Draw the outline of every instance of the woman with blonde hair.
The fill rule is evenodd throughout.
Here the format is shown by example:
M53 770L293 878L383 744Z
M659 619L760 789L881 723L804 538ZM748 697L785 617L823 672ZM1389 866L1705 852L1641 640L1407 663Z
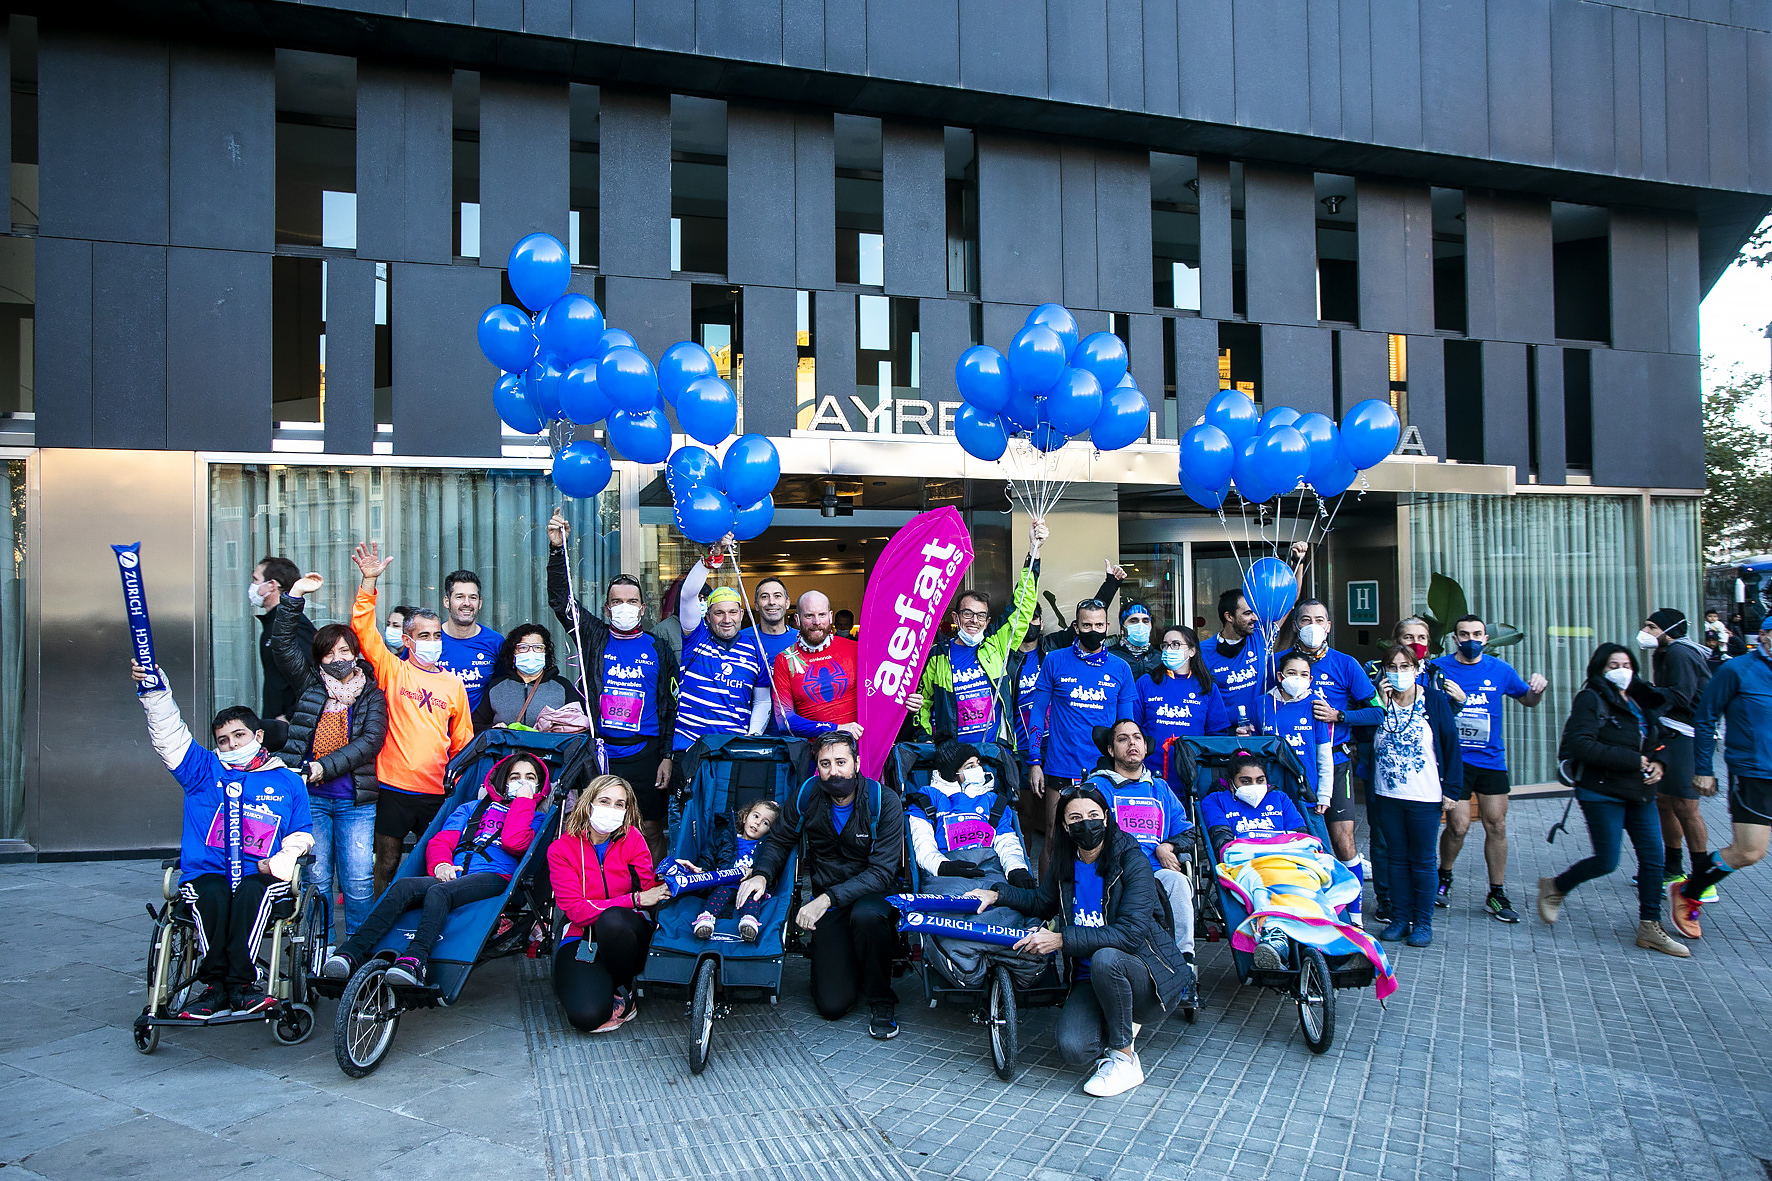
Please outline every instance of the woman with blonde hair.
M553 979L554 990L572 1025L583 1032L604 1033L618 1028L638 1013L631 985L645 963L655 922L647 911L663 900L669 891L657 879L651 853L640 829L640 816L632 786L620 776L602 775L585 787L548 852L548 865L556 900L568 923L554 958Z

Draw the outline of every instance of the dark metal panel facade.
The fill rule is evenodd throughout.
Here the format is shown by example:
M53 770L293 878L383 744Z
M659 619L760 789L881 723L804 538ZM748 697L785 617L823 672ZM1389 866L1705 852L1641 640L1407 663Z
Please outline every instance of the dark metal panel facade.
M172 245L266 251L273 246L275 211L275 92L272 54L261 50L239 50L176 45L170 55L169 178L169 231Z
M1165 413L1165 360L1166 338L1170 336L1172 318L1149 314L1130 316L1128 347L1130 372L1157 418L1159 438L1177 438L1176 430Z
M1097 292L1096 306L1115 312L1148 311L1152 305L1151 262L1151 191L1148 153L1123 152L1103 147L1097 151L1095 173Z
M357 86L357 248L360 256L385 261L448 263L455 252L452 236L452 79L449 71L365 62L359 64ZM499 186L490 178L482 184L482 198ZM482 221L482 255L490 253ZM502 266L509 248L496 254L497 265Z
M1431 332L1434 328L1432 215L1431 196L1427 186L1361 180L1357 182L1358 214L1360 323L1364 328L1389 332Z
M490 398L498 372L480 353L474 334L463 327L475 323L485 308L500 301L500 273L480 267L397 263L390 265L394 309L391 319L393 386L392 397L393 453L400 455L433 456L499 456L502 429Z
M798 286L803 289L827 289L835 287L835 170L833 118L827 113L806 112L795 116L795 150L794 204L796 225L795 270Z
M46 235L156 244L167 242L169 225L169 70L167 45L161 41L116 38L79 32L44 22L39 37L39 168L40 232Z
M965 301L944 299L924 299L919 301L919 327L922 352L920 371L922 397L932 401L959 400L960 396L955 382L954 364L971 343L971 305Z
M1229 164L1222 160L1201 157L1197 166L1199 193L1201 315L1211 318L1224 319L1233 316L1233 280L1231 194Z
M1319 0L1308 8L1308 34L1309 125L1313 133L1320 136L1338 136L1343 134L1341 37L1339 0Z
M1486 156L1490 149L1489 123L1490 100L1487 72L1488 45L1487 18L1488 0L1430 0L1419 5L1421 81L1424 140L1429 149L1467 156Z
M1652 214L1618 209L1611 214L1610 231L1611 339L1647 350L1669 349L1669 278L1665 218Z
M88 241L41 237L35 242L34 269L37 302L45 306L61 309L61 314L35 316L33 350L35 373L34 399L36 440L41 447L89 447L93 445L93 375L91 330L93 245Z
M823 0L781 0L782 60L785 65L822 71L825 67L825 17ZM576 0L582 5L592 0Z
M1179 3L1177 20L1180 64L1179 97L1180 115L1184 118L1220 123L1235 122L1236 100L1234 77L1226 78L1234 67L1235 45L1232 4L1220 3Z
M1238 0L1233 4L1232 55L1237 122L1246 124L1298 132L1310 131L1310 74L1308 24L1304 0Z
M1310 173L1244 165L1244 180L1247 251L1248 318L1266 324L1316 324L1316 231L1314 181Z
M1109 61L1107 39L1106 0L1071 0L1067 3L1046 5L1048 95L1055 100L1099 107L1109 104Z
M783 15L781 0L700 0L695 7L696 44L703 52L716 53L733 59L763 62L782 61Z
M1530 198L1471 192L1466 195L1468 334L1474 338L1550 343L1554 338L1554 301L1553 260L1549 202Z
M489 74L482 76L480 110L481 265L502 268L514 243L531 232L547 232L565 242L569 232L569 116L567 83L507 78ZM668 267L669 164L664 168L666 261ZM668 158L669 136L667 100L665 144ZM605 103L602 122L607 136L608 108ZM601 175L607 176L612 162L604 159ZM605 208L602 224L607 236L608 212Z
M1164 3L1143 4L1142 12L1143 86L1146 109L1160 115L1178 114L1180 98L1180 61L1177 34L1178 13L1175 5Z
M796 293L792 288L748 286L743 289L744 375L743 430L783 438L795 427L797 391Z
M1563 348L1553 346L1539 346L1531 350L1535 391L1537 459L1536 473L1539 484L1560 485L1567 482L1567 451L1565 417Z
M375 307L376 263L369 260L331 259L327 263L326 392L324 407L324 447L329 453L370 454L375 430Z
M599 269L603 274L665 279L670 276L670 178L671 136L669 96L664 95L602 87L599 98L599 236Z
M1203 414L1207 404L1219 389L1218 362L1219 326L1216 320L1191 317L1176 317L1171 322L1175 338L1177 419L1183 433Z
M821 403L826 396L834 396L846 416L853 416L854 408L850 401L856 389L856 296L851 292L819 291L814 294L815 335L814 342L816 395Z
M1545 160L1553 157L1553 111L1551 7L1542 0L1486 0L1490 151L1504 159ZM1600 108L1600 103L1588 102L1590 108Z
M946 174L943 132L941 126L885 120L882 127L884 288L893 295L944 296L948 289L946 246Z
M163 361L166 384L166 446L179 450L270 450L272 431L271 394L271 257L266 253L170 248L165 258L166 346ZM329 334L327 411L333 409L331 339ZM335 304L329 314L339 315Z
M1529 406L1526 346L1507 342L1484 342L1482 350L1483 402L1483 459L1484 463L1513 465L1516 470L1516 481L1524 483L1529 469Z
M728 245L727 276L734 283L791 286L795 283L795 203L783 197L795 191L795 116L793 111L735 102L728 105Z
M1343 330L1335 333L1337 340L1340 405L1322 411L1336 418L1358 402L1371 398L1389 401L1389 339L1386 333Z
M1370 0L1340 0L1339 10L1341 107L1344 135L1350 139L1365 140L1374 135L1374 80L1372 67L1374 48ZM1415 101L1419 101L1418 78Z
M1706 82L1709 65L1709 44L1705 25L1683 20L1665 21L1666 137L1666 173L1676 183L1703 185L1708 177L1710 165L1709 126L1709 105Z
M1644 75L1640 68L1640 36L1638 14L1614 8L1609 14L1612 51L1613 101L1614 125L1603 130L1613 141L1613 162L1618 171L1625 174L1638 174L1643 170L1644 104ZM1566 106L1557 116L1558 123L1571 124L1581 122L1578 116Z
M610 276L605 281L606 314L611 322L630 332L638 345L649 357L657 358L672 344L688 337L690 333L692 284L684 280L654 280Z
M159 449L167 446L166 247L96 241L92 247L92 298L93 446L123 449Z
M1312 326L1265 324L1261 330L1262 401L1266 406L1287 405L1305 413L1316 411L1334 416L1332 334L1329 330Z
M634 43L643 47L689 53L695 49L695 0L639 0L634 6Z
M1421 10L1415 0L1370 0L1370 32L1372 49L1370 60L1371 105L1374 137L1381 142L1412 148L1421 145L1425 139L1424 80L1421 40Z
M1411 335L1407 343L1409 360L1408 379L1408 398L1409 424L1418 429L1428 455L1444 458L1446 454L1446 415L1444 369L1444 343L1439 337L1424 335Z
M869 71L877 75L942 86L958 86L960 79L960 6L958 0L896 0L891 4L866 4L866 58Z
M1689 217L1673 214L1665 218L1666 243L1668 318L1668 351L1677 354L1697 354L1700 350L1699 304L1700 300L1698 225ZM1616 343L1633 343L1619 338Z
M1048 144L1021 137L980 132L977 137L980 222L980 288L985 301L1016 302L1062 300L1064 270L1060 235L1053 232L1062 222L1059 156Z
M1047 90L1047 30L1045 21L1020 0L968 0L960 6L960 57L962 85L969 89L1020 95L1045 97Z
M1708 25L1707 30L1707 83L1709 107L1706 123L1709 139L1708 183L1715 188L1744 189L1749 186L1751 153L1746 146L1751 143L1748 109L1748 32L1719 25Z
M1640 84L1641 170L1645 175L1658 176L1667 175L1669 158L1668 87L1669 76L1666 66L1666 21L1657 15L1637 14L1638 49L1637 65Z
M1071 309L1096 307L1098 302L1097 215L1094 148L1082 145L1065 144L1059 150L1061 218L1061 242L1060 261L1063 272L1062 301ZM1024 240L1038 231L1025 223L1018 232Z
M1107 0L1107 35L1106 39L1108 90L1108 105L1122 109L1142 109L1146 108L1145 85L1145 51L1142 32L1144 17L1144 6L1140 0Z
M1616 165L1615 128L1618 122L1614 109L1615 11L1598 5L1560 4L1551 7L1549 38L1552 130L1555 160L1560 166L1588 171L1608 171ZM1634 78L1636 70L1629 68L1625 76Z

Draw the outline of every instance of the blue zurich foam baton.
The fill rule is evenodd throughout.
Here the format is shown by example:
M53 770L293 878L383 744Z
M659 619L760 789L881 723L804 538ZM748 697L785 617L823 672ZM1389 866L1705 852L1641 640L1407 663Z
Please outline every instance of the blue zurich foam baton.
M941 912L975 914L979 913L980 899L961 895L921 894L901 894L886 895L886 902L903 912L915 912L937 913Z
M140 542L123 545L115 544L111 546L115 554L121 578L127 619L133 655L136 663L149 671L149 676L137 686L137 696L168 688L157 664L140 566Z
M668 871L661 876L668 889L669 895L673 898L683 893L704 890L726 885L733 885L743 880L749 870L739 868L682 874Z
M1031 930L968 921L946 914L911 911L902 914L899 930L910 932L920 932L955 939L1011 947L1030 934Z

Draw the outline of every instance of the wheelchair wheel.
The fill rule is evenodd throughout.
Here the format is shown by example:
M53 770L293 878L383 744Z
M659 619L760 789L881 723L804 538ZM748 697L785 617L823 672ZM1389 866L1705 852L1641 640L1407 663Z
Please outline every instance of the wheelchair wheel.
M698 965L694 979L690 1018L691 1041L689 1048L689 1062L692 1074L700 1075L705 1068L711 1052L712 1029L715 1015L715 989L717 973L717 960L708 956Z
M389 963L379 957L373 958L354 974L345 987L339 1001L335 1022L335 1055L341 1069L350 1077L359 1078L370 1074L381 1064L395 1035L401 1011L392 988L384 979Z
M1018 1048L1018 1015L1012 978L1007 967L999 964L993 969L987 986L986 1015L993 1066L999 1078L1006 1082L1012 1081L1016 1072Z
M272 1035L277 1042L284 1045L294 1045L305 1041L312 1033L315 1023L314 1009L305 1003L295 1003L282 1006L279 1016L270 1023Z
M168 905L151 939L147 976L149 1015L166 1016L175 1014L184 1004L194 983L197 956L194 930L190 924L169 914L172 903Z
M1321 1055L1330 1047L1334 1034L1334 990L1326 959L1319 949L1299 944L1300 965L1297 989L1297 1000L1301 1030L1311 1051Z
M295 1001L305 1000L307 979L318 977L321 966L326 958L331 936L331 901L317 891L309 890L295 929L299 932L292 941L292 974L301 981L293 994Z
M160 1028L146 1023L147 1019L151 1016L150 1010L145 1009L132 1030L132 1037L135 1050L145 1055L150 1055L156 1050L160 1039Z

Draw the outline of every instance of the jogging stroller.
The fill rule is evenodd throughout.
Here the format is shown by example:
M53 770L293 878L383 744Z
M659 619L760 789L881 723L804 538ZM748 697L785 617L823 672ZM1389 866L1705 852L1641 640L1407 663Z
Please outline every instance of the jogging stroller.
M638 986L680 986L689 992L689 1063L692 1073L702 1073L710 1056L713 1021L727 1014L729 1002L739 1000L778 1001L781 984L785 928L792 909L797 849L783 867L776 892L765 900L758 911L759 935L754 944L740 939L735 918L718 918L711 939L697 939L692 928L707 899L702 893L684 893L663 903ZM799 783L806 744L788 738L711 735L698 741L685 755L682 769L688 792L679 823L674 827L665 867L680 859L710 870L719 826L736 826L742 814L757 800L784 801Z

